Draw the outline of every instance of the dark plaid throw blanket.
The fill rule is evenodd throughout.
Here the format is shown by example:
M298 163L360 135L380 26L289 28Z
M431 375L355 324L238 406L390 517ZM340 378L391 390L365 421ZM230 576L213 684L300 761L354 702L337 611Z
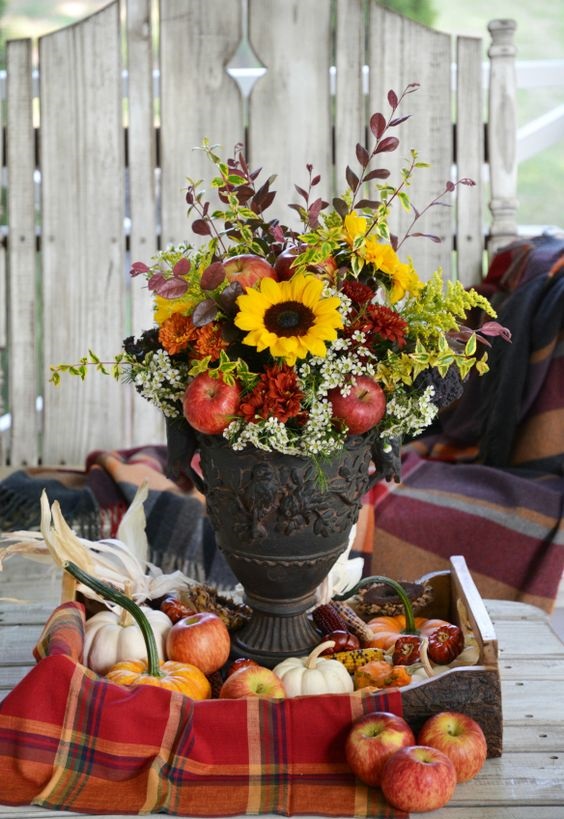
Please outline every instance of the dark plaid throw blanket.
M149 559L168 573L178 569L194 579L208 582L222 589L233 588L237 581L215 544L214 535L205 512L205 500L189 485L180 486L166 477L167 455L165 446L147 446L118 452L94 452L89 455L83 471L78 470L31 468L15 472L0 483L0 531L8 532L20 529L38 529L40 520L40 496L44 488L51 503L59 499L64 517L77 534L91 540L115 537L119 524L137 489L145 480L149 484L149 495L144 505L147 523L146 529L150 550Z
M483 288L497 308L500 321L512 331L512 345L496 340L490 355L490 374L470 381L458 403L442 416L442 430L404 448L402 460L402 482L398 485L379 483L368 497L375 516L373 571L411 579L429 571L446 568L450 554L463 554L483 597L521 600L551 611L564 568L564 240L541 236L533 241L519 242L501 251L493 262Z
M123 687L107 681L81 665L85 611L79 603L66 603L54 611L34 652L38 663L0 705L0 805L31 805L87 813L136 814L159 813L191 817L249 814L314 815L384 819L406 817L386 804L379 790L356 781L344 758L344 742L352 720L368 711L383 710L402 715L401 693L397 690L377 694L366 689L352 694L308 696L276 700L261 698L195 701L177 692L148 686Z

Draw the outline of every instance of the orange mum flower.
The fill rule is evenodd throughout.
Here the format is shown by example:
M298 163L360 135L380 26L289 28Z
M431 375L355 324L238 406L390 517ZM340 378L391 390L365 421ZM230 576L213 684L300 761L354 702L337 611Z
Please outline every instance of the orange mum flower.
M293 418L300 422L305 420L306 414L302 409L301 403L304 396L298 386L295 372L285 364L266 368L259 381L250 394L244 397L241 402L240 411L247 422L274 417L283 423Z
M369 305L368 310L368 316L371 327L371 333L377 335L382 339L396 343L400 348L404 346L406 342L405 336L408 326L407 322L397 313L393 310L383 305Z
M209 323L201 327L196 329L195 335L194 350L197 357L202 358L209 355L212 361L219 359L221 351L228 348L229 344L222 336L220 325Z
M165 320L159 330L159 341L163 347L170 355L174 355L186 349L190 341L194 338L196 330L190 318L178 313L173 313L170 317Z

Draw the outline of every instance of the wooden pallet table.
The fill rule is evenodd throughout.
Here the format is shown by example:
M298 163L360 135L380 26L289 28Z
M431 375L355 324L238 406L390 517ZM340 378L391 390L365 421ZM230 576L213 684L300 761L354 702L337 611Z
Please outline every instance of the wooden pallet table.
M474 781L459 785L449 805L441 810L425 814L430 819L531 819L562 819L564 815L564 645L551 628L545 614L534 607L522 604L491 600L485 602L495 627L500 649L499 665L501 674L504 733L502 757L488 760ZM60 588L58 578L39 580L44 569L28 565L26 570L28 595L36 600L24 606L11 602L0 602L0 699L17 684L33 664L32 649L47 617L56 602ZM0 816L12 819L51 819L78 815L30 807L13 808L0 805ZM0 583L0 595L21 596L23 586L14 574L12 581ZM121 815L112 815L114 819L121 819Z

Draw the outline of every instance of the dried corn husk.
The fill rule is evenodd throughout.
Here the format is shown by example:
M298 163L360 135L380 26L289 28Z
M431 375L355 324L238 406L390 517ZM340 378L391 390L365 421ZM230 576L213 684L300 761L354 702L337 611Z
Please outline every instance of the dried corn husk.
M66 521L56 500L51 506L44 490L41 497L41 532L14 532L3 535L2 540L16 540L0 550L0 571L3 561L16 554L32 559L53 563L60 568L67 561L71 561L87 572L123 591L128 582L131 586L131 596L137 602L159 598L173 591L185 588L196 582L179 571L168 574L147 561L148 547L145 531L145 517L143 503L148 493L148 486L144 484L139 488L118 529L118 538L93 541L78 537ZM86 598L102 599L89 589L81 585L77 588ZM115 608L114 604L104 601L109 608ZM120 537L129 538L127 543Z

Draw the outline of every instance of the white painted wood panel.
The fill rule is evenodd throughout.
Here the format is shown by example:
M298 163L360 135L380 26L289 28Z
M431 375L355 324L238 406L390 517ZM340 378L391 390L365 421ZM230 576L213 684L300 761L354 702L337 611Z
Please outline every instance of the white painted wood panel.
M206 137L213 144L220 144L225 154L230 155L236 143L244 139L242 100L237 85L224 68L237 48L241 35L241 3L237 0L162 0L160 6L160 99L161 117L160 144L162 175L161 195L162 233L162 247L182 241L197 242L186 217L185 191L187 178L209 180L213 174L213 167L200 151L195 150Z
M43 258L44 376L51 364L78 360L90 347L104 360L110 360L119 349L124 334L123 147L119 18L119 3L115 2L80 23L40 38L41 89L40 100L43 234ZM86 453L95 448L113 448L126 446L124 402L127 386L90 372L85 382L66 377L58 388L44 384L44 461L82 463Z
M470 178L476 183L475 187L460 185L456 192L456 275L466 287L475 284L483 278L484 254L484 231L482 209L482 183L484 155L484 126L483 122L484 104L481 82L482 60L482 42L479 38L459 37L457 41L456 136L456 178Z
M330 3L315 0L249 0L249 36L255 52L268 71L254 86L249 103L249 154L253 167L264 168L262 179L277 173L276 185L277 197L269 213L298 228L302 225L287 206L291 203L304 203L295 191L294 184L307 189L309 179L305 164L312 163L316 174L321 174L321 183L313 190L313 198L330 196L332 184L332 135L329 84L330 54Z
M346 188L345 170L348 164L356 174L360 169L355 153L356 144L360 143L366 147L367 106L363 86L363 68L366 63L366 33L364 21L365 3L361 0L337 0L336 11L336 53L335 57L336 73L335 118L335 193L340 195Z
M0 243L0 350L6 349L7 343L7 320L8 300L6 272L6 250L4 245ZM5 149L5 139L0 139L0 174L2 174L6 164ZM4 134L5 121L4 112L4 106L0 105L0 134ZM5 219L5 214L4 203L0 200L0 223L4 223ZM2 386L2 369L0 366L0 390ZM2 400L0 396L0 415L3 411Z
M390 131L400 139L400 147L393 153L382 154L384 165L392 170L391 183L398 184L401 180L400 169L410 157L411 148L417 150L419 160L430 163L430 168L417 170L407 193L420 212L440 193L451 176L452 138L451 94L450 87L451 39L449 35L434 31L386 10L370 0L369 50L370 68L369 107L371 112L381 111L387 119L391 111L387 101L388 90L392 89L399 95L410 83L420 83L420 89L405 98L398 115L411 115L410 119ZM409 239L400 249L400 256L403 260L410 255L421 278L427 281L438 266L450 272L453 241L454 216L452 208L438 206L430 209L417 223L416 230L441 237L441 244L422 238ZM414 217L396 205L390 222L401 238Z
M130 239L130 262L142 261L148 263L157 250L156 175L156 145L153 85L153 54L151 10L151 0L127 0L126 13L128 84L127 92L128 178L129 182L128 197L131 222ZM130 400L131 443L135 445L164 441L164 423L162 414L154 407L131 389ZM152 300L149 296L144 277L128 279L131 304L131 332L136 336L153 325Z
M516 197L517 182L516 145L517 136L515 48L514 39L516 24L514 20L503 19L490 22L488 26L492 39L488 52L490 59L490 80L488 106L488 158L490 165L490 207L492 220L488 245L489 253L493 252L514 238L517 232L516 216L518 203Z
M32 47L31 39L10 41L7 46L7 163L9 184L8 219L10 230L8 255L9 331L8 343L9 353L9 394L12 413L10 444L11 463L36 464L39 456L37 415L35 410L37 374L36 343L37 336L36 287L35 209L33 176L34 170L34 150L31 73Z

